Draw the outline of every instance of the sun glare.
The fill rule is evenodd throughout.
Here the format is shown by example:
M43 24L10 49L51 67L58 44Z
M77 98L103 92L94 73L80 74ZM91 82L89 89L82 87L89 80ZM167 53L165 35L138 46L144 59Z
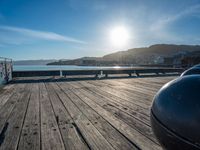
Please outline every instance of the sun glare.
M121 26L119 26L114 28L113 28L110 33L110 38L113 46L121 47L126 45L128 41L129 37L129 35L128 31L125 27Z

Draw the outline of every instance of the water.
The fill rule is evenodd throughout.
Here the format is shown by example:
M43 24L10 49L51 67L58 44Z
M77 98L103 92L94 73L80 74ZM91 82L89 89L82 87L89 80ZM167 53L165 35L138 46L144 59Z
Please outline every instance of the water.
M44 70L88 70L103 69L110 69L125 68L131 68L129 67L121 67L117 66L109 67L104 67L100 66L102 67L92 66L82 66L66 65L67 66L61 65L62 66L56 65L49 65L51 66L43 65L14 65L13 68L14 71L29 71Z

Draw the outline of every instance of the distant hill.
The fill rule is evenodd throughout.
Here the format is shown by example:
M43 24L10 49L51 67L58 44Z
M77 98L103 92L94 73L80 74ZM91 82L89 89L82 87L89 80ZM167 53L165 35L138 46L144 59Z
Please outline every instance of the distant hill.
M163 56L167 57L175 55L179 53L183 53L187 52L198 51L200 50L200 46L184 45L176 45L160 44L156 44L158 45L153 45L149 47L140 48L136 48L130 49L126 51L122 51L110 54L103 56L103 59L110 59L108 60L115 59L120 59L122 57L133 59L131 58L135 57L141 57L153 55Z
M45 65L49 63L57 61L55 59L45 60L41 60L43 59L39 60L23 60L13 61L13 64L16 65Z
M147 47L139 48L135 48L124 51L121 51L114 53L109 54L102 57L85 57L77 59L65 61L59 61L50 63L47 65L89 65L93 66L106 65L148 65L163 64L167 63L168 65L174 63L174 59L175 61L180 63L182 57L189 55L191 53L195 52L200 51L200 45L183 45L163 44L156 44L158 45L154 45Z

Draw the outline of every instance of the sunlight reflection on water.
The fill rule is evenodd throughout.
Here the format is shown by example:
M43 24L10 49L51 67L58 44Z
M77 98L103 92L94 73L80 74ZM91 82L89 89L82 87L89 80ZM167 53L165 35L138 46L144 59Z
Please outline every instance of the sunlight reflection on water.
M44 70L88 70L103 69L116 69L127 68L131 68L133 67L123 66L76 66L70 65L66 66L62 65L63 66L53 65L49 66L45 65L14 65L13 67L14 71L29 71Z

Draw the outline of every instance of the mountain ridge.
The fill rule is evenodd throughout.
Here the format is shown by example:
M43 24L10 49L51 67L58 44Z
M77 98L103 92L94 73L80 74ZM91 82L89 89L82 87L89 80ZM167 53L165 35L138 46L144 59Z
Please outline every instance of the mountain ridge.
M13 63L15 65L45 65L49 63L57 61L56 59L40 59L36 60L14 60Z
M60 61L47 64L50 65L89 65L93 66L106 65L143 65L150 64L163 63L164 59L169 58L175 57L179 56L181 58L182 56L186 56L191 53L199 51L200 53L200 45L185 45L165 44L156 44L148 47L136 48L129 49L125 51L120 51L102 56L103 57L84 57L76 59L64 61Z

